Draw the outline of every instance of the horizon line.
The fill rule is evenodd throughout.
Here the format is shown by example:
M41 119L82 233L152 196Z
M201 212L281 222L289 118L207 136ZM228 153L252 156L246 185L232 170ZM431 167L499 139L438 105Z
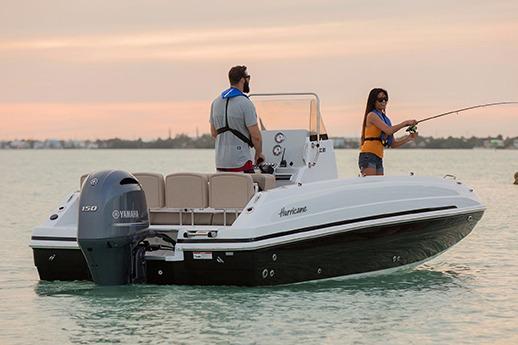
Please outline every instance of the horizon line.
M186 133L178 133L174 136L167 137L145 138L141 137L135 138L120 137L98 138L93 139L89 138L47 138L43 139L27 138L5 139L0 138L0 142L25 141L51 141L55 140L60 141L96 141L119 140L136 141L140 140L145 141L170 140L183 136L185 136L191 139L198 139L206 135L210 136L210 133L202 133L197 136L192 136ZM451 136L453 135L445 136L418 136L424 138L443 139L452 138L477 138L477 139L502 137L504 139L509 139L518 138L518 134L514 136L504 136L503 134L489 135L477 136L476 135L468 136L460 135L462 136ZM360 136L329 136L329 139L337 138L342 139L360 139Z

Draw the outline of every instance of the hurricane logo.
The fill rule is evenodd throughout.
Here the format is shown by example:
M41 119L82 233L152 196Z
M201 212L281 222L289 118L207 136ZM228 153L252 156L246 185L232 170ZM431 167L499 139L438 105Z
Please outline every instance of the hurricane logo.
M115 219L118 219L120 216L120 212L118 210L114 210L112 213L112 217Z
M95 186L98 182L99 181L97 177L94 178L90 180L90 184L91 186Z

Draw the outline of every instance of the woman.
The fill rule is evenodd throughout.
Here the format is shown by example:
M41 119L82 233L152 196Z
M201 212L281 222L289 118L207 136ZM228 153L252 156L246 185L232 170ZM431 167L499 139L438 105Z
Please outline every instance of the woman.
M384 175L383 162L382 163L384 147L389 147L396 148L409 142L416 139L418 133L412 133L400 139L394 139L394 133L405 127L416 125L416 120L407 120L393 126L390 120L385 113L388 100L388 92L380 88L371 89L368 99L363 123L361 141L361 148L359 158L359 166L362 176L379 175Z

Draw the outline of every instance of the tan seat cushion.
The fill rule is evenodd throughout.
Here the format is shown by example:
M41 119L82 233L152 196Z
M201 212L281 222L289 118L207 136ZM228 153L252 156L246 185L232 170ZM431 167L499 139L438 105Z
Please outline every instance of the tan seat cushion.
M270 174L254 173L256 174L251 174L253 181L254 182L258 184L260 191L264 191L275 188L276 186L276 180L274 175Z
M137 178L144 191L148 208L159 208L164 207L165 203L164 200L165 190L165 186L163 174L143 172L132 174Z
M175 173L166 176L165 180L166 188L166 207L177 208L203 208L208 207L208 180L207 175L199 173Z
M254 194L254 185L252 177L248 174L238 173L218 173L210 176L209 179L209 206L216 209L229 208L244 208ZM223 224L224 216L223 214L214 214L213 219L213 224L218 225ZM235 214L227 213L227 225L231 224L235 218Z
M207 175L199 173L176 173L165 176L165 208L208 208L208 180ZM164 212L160 212L155 215L154 220L156 224L180 224L180 218L179 213ZM194 213L194 224L199 225L207 225L211 224L212 214L202 213ZM182 225L192 224L192 217L190 212L183 212Z

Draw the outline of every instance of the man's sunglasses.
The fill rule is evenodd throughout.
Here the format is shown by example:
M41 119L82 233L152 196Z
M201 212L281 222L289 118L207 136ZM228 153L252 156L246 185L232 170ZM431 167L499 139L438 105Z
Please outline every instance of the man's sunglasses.
M250 75L246 75L242 77L245 79L250 79L251 76Z

